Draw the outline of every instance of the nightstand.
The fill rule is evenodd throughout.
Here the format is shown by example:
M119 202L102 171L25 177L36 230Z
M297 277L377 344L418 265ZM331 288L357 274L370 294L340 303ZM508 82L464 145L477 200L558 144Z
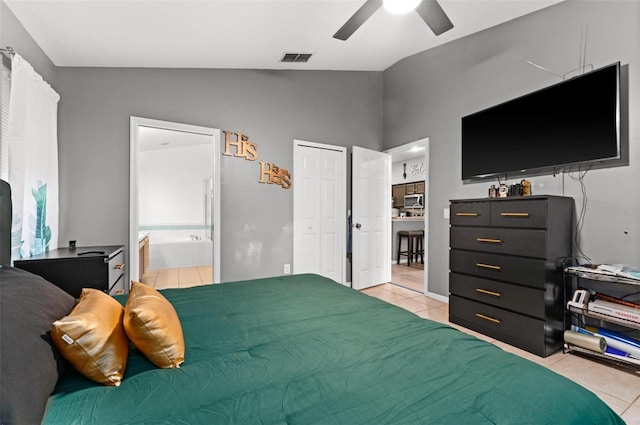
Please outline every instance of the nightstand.
M76 298L80 296L82 288L93 288L101 290L112 295L119 293L126 292L124 269L125 265L124 246L100 246L68 248L60 248L26 259L14 261L14 266L41 276Z

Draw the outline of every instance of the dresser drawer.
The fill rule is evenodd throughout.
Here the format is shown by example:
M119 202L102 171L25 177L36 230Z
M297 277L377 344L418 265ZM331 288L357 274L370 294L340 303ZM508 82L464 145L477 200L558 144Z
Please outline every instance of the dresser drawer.
M490 225L491 209L491 204L488 202L455 202L450 204L450 221L451 225L486 226Z
M524 256L540 258L545 258L546 254L546 230L540 230L497 228L468 227L450 227L450 245L452 248Z
M526 350L540 356L545 356L554 350L546 351L545 346L546 333L544 320L536 319L492 306L451 295L449 299L450 321L489 336Z
M449 288L451 294L518 312L527 315L542 319L545 319L545 291L541 289L537 289L523 286L455 273L450 273Z
M547 200L523 200L521 201L512 201L496 202L491 205L491 226L512 227L539 228L547 228Z
M124 290L124 269L125 267L124 250L120 250L117 254L110 258L107 263L106 266L108 273L108 292L111 294L115 294L116 291L120 290Z
M497 280L516 283L527 286L543 289L545 288L545 260L502 255L452 249L450 253L450 271L456 272Z

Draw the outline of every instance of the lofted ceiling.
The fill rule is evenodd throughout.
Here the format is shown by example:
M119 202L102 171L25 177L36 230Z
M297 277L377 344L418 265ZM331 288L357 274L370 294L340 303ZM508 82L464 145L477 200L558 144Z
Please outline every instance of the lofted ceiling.
M381 7L346 41L334 39L333 35L366 0L48 0L5 0L6 4L56 66L90 67L226 68L382 71L403 58L516 18L556 3L561 0L438 0L454 25L453 29L436 37L416 12L394 16ZM308 63L280 63L284 53L312 53Z

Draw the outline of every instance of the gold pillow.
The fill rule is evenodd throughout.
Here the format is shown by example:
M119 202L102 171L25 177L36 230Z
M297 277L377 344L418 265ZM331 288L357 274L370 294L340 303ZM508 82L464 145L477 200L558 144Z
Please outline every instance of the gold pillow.
M129 347L129 343L123 328L123 316L124 310L121 304L104 292L94 289L84 288L76 305L68 315L54 322L51 332L52 340L59 351L76 369L89 379L105 385L116 386L120 385L125 371Z
M140 282L132 282L127 302L125 307L124 328L127 335L133 344L155 365L161 368L178 368L184 361L185 346L182 329L177 313L170 302L156 290Z

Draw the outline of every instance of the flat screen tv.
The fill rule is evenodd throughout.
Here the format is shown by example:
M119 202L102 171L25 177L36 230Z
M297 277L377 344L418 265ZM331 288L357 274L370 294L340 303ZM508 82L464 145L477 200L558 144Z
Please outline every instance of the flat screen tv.
M620 62L589 72L537 91L475 113L462 118L462 180L470 180L493 176L512 176L529 172L550 171L569 165L596 162L619 158L620 154L619 132L620 90Z

